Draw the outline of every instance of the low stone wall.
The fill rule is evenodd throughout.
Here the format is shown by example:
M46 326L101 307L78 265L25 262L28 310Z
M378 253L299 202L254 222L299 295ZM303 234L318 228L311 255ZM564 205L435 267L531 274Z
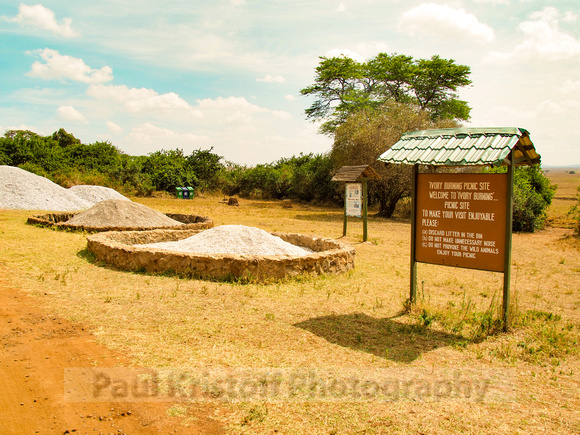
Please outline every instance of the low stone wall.
M91 226L66 224L66 222L78 213L62 213L52 213L30 216L27 220L28 224L65 229L76 231L84 231L92 233L110 231L146 231L156 229L202 230L203 229L208 229L213 227L213 220L208 217L203 216L179 214L164 214L167 216L184 224L180 226L162 227L118 227L114 226L104 227L95 227Z
M171 272L181 276L197 278L222 280L226 279L239 278L251 281L262 281L275 280L302 275L313 275L342 273L354 268L355 250L350 246L331 239L296 234L272 233L292 244L309 248L315 252L306 256L255 256L228 254L212 254L188 253L142 247L134 245L180 240L196 234L200 230L153 230L145 231L108 232L91 235L87 238L87 249L94 254L98 260L124 270L141 271L152 273Z

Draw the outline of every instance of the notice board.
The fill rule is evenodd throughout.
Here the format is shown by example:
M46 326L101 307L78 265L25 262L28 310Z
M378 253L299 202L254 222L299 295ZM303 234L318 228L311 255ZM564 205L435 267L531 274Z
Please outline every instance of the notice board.
M362 183L346 183L346 216L361 217L362 201L363 200L362 195Z
M483 270L500 272L504 272L507 207L507 189L508 179L506 174L440 174L417 174L415 223L416 227L415 248L415 260L420 262Z

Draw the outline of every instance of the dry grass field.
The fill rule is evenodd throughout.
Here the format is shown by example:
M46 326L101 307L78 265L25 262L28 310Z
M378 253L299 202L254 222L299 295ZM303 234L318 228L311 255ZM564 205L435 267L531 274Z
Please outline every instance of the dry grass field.
M558 186L553 199L548 215L549 223L563 227L572 227L575 223L566 215L572 205L577 203L578 188L580 185L580 169L553 169L548 171L547 175L551 182Z
M369 242L361 243L362 224L351 218L346 240L356 248L356 270L343 275L304 278L266 284L214 282L123 272L95 263L86 251L86 234L51 230L24 224L31 212L0 210L0 267L12 286L25 290L52 313L87 326L103 344L128 356L134 366L186 369L241 368L315 368L338 373L342 370L386 370L393 376L423 371L506 375L511 391L505 398L478 401L442 399L424 394L422 402L407 398L385 402L378 400L254 400L231 402L186 402L168 406L168 414L181 416L183 426L196 424L196 413L209 413L231 433L329 434L334 433L580 433L580 239L572 235L564 216L572 201L559 198L574 197L580 179L572 174L548 173L560 187L550 213L551 226L535 234L513 234L512 301L513 328L508 334L495 331L503 279L501 274L419 264L419 304L408 311L410 223L376 218L369 219ZM342 210L296 204L290 209L281 208L281 202L240 199L239 207L226 206L218 196L204 196L189 201L170 198L131 198L159 211L211 216L216 225L243 224L271 231L292 232L338 238L342 235Z

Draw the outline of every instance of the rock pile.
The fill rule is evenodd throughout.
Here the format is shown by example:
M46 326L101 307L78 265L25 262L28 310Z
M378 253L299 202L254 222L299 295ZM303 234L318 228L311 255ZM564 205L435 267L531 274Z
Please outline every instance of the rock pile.
M0 165L0 208L12 209L35 210L61 211L65 212L72 211L77 211L89 208L92 204L79 197L72 192L43 177L34 174L25 170L12 166Z
M93 205L99 202L104 201L110 199L116 199L130 201L130 200L120 193L115 190L111 188L101 186L93 185L77 185L69 188L68 191L69 191Z
M239 225L224 225L203 231L188 238L176 241L146 244L137 246L155 248L183 252L210 254L228 254L270 256L305 256L311 254L312 250L294 245L283 240L279 237L272 235L261 229Z
M116 228L149 228L172 227L183 226L182 222L172 219L160 212L152 209L144 205L121 199L111 199L99 202L87 210L77 214L64 223L67 226L74 227L97 228L109 227Z

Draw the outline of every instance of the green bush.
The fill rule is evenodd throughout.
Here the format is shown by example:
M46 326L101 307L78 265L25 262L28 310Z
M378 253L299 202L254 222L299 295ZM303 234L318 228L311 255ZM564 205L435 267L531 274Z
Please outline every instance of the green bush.
M208 150L197 150L186 156L182 150L161 150L145 156L129 156L108 142L98 142L91 144L84 144L61 128L52 135L44 137L32 132L23 130L9 130L0 139L0 164L18 166L28 171L44 176L65 187L77 184L93 184L111 187L128 194L148 195L157 190L165 190L173 193L176 186L191 186L199 190L222 190L224 194L269 199L289 198L302 201L342 205L344 200L343 184L330 181L337 167L330 154L302 154L288 158L283 158L273 163L247 167L230 163L222 164L221 157ZM555 188L537 167L516 168L514 177L515 183L514 191L513 226L514 231L533 231L543 227L546 216L545 211L551 202ZM380 200L372 188L368 195L370 204ZM490 172L505 172L505 168L498 168ZM393 172L394 179L403 177L397 172ZM577 205L574 216L580 216Z
M115 188L120 191L131 194L147 195L156 190L166 190L172 192L176 186L191 186L203 189L218 189L224 166L220 163L221 157L208 150L198 150L187 156L180 150L158 151L145 156L129 156L108 142L96 142L92 144L84 144L62 128L51 135L44 137L28 130L9 130L0 139L0 164L20 167L30 172L44 176L65 187L80 184L92 184Z
M555 190L557 186L551 184L549 180L543 173L539 165L531 166L517 167L514 172L513 220L512 229L517 232L533 232L544 227L546 217L546 210L550 206ZM508 170L505 166L487 171L495 173L504 173Z
M184 186L198 187L198 179L193 171L187 164L186 158L182 150L178 149L176 150L163 150L150 153L147 158L143 159L142 172L148 175L152 185L158 190L164 190L170 192L174 191L175 187Z
M243 197L254 197L268 199L279 199L290 198L303 201L314 201L326 203L335 203L342 204L342 192L337 184L330 181L333 174L333 166L329 156L322 154L301 155L281 159L271 164L262 164L249 168L235 165L231 165L221 173L225 174L222 188L225 194L230 195L238 194Z
M551 184L549 180L542 172L539 166L528 166L517 168L514 174L514 195L513 218L513 231L533 232L544 227L546 217L546 210L550 206L555 190L557 186Z

